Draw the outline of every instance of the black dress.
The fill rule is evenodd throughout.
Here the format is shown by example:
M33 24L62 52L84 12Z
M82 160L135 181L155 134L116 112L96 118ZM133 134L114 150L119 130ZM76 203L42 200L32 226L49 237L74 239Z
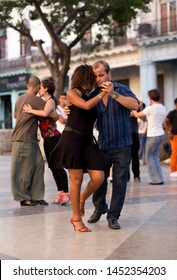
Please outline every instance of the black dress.
M50 165L56 168L63 167L67 169L84 169L85 172L87 169L94 170L103 170L103 168L99 153L98 145L93 135L93 128L96 118L96 107L89 110L85 110L77 107L74 105L69 106L70 111L70 115L68 116L67 123L64 130L61 135L59 143L53 151L50 158ZM87 101L89 98L82 90L82 98Z

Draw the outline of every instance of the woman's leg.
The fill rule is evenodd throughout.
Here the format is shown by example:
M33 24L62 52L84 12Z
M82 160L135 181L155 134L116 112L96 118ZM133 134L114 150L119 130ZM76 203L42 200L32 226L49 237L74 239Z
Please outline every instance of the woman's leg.
M88 172L90 176L90 180L87 185L84 191L82 192L80 200L80 207L81 215L84 215L84 205L87 198L97 190L99 189L99 187L103 184L104 178L104 171L98 170L88 170Z
M69 202L68 185L68 179L67 174L64 168L56 168L50 167L51 171L52 171L53 177L56 183L58 192L57 195L57 196L54 202L56 204L60 204L64 205ZM44 149L46 156L47 161L49 164L49 158L51 153L57 144L60 138L60 137L59 133L58 135L54 136L53 137L44 139ZM64 197L63 195L64 192Z
M80 194L81 186L83 179L83 170L81 169L69 169L70 183L70 196L72 209L73 215L73 220L81 220L80 209Z
M71 169L69 170L70 178L70 194L72 209L73 215L70 221L74 228L81 232L90 232L91 230L85 226L82 220L80 210L80 194L81 186L83 179L83 170L77 170Z
M53 176L57 186L58 192L61 191L62 191L66 193L68 193L68 179L67 174L64 168L57 168L59 169L54 168L50 168L52 172Z

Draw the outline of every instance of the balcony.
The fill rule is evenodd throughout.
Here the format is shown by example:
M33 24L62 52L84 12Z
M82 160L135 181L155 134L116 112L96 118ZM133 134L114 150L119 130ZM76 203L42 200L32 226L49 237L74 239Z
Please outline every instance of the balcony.
M140 39L146 37L150 37L165 36L173 34L177 34L177 17L175 14L175 16L168 18L164 18L152 21L141 22L138 27L138 35Z
M27 57L21 57L14 59L1 59L0 62L0 73L15 71L25 69L29 69L31 64L31 57L29 56Z

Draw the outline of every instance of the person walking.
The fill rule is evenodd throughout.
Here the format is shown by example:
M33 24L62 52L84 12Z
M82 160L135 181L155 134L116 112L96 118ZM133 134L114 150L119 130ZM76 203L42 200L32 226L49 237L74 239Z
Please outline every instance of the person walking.
M176 108L173 110L169 112L164 121L164 127L167 131L168 135L170 139L171 148L170 165L170 176L173 177L177 177L177 98L175 98L174 103Z
M45 101L45 105L44 110L36 110L32 108L28 103L23 106L23 111L30 114L33 114L40 117L39 121L40 121L39 125L42 136L44 140L44 149L47 161L49 164L49 158L52 151L55 147L59 141L61 135L59 131L57 130L56 126L56 122L52 120L49 116L50 113L56 110L57 102L54 96L55 88L54 82L50 79L46 79L41 82L39 93L40 97L43 97ZM70 199L68 189L68 181L67 174L64 168L53 168L49 165L56 183L58 192L54 204L64 205L68 203ZM58 119L64 123L65 120L60 114Z
M153 89L148 91L148 95L150 100L150 106L147 106L143 111L139 112L133 111L132 114L136 117L145 117L145 115L148 122L147 134L146 149L146 160L148 172L151 182L148 184L155 185L160 185L164 184L163 176L160 164L160 156L159 154L160 146L162 142L164 135L163 123L165 118L166 110L165 106L164 106L159 102L160 98L160 94L158 90L157 89Z
M14 200L19 201L21 206L28 206L45 205L49 205L44 199L44 163L40 149L38 143L37 135L38 123L38 117L34 115L30 114L25 114L22 108L25 103L29 104L36 109L44 109L45 102L41 98L36 96L40 88L40 81L38 77L34 76L29 78L27 86L27 92L19 97L15 105L14 117L16 118L16 124L11 136L12 144L12 149L11 172L11 189ZM56 113L52 113L51 115L56 121L58 117Z
M90 223L94 223L98 222L103 214L107 213L108 226L115 230L120 229L120 225L118 221L124 204L125 194L126 194L127 180L131 154L132 136L130 120L130 110L136 110L138 107L138 101L136 97L127 86L124 85L111 80L111 70L109 65L106 61L100 60L93 64L93 70L97 86L95 90L93 91L92 96L98 95L102 90L108 92L108 95L105 95L96 107L97 111L97 128L99 132L98 141L101 156L104 166L105 178L103 183L99 189L94 193L92 198L95 209L88 221ZM107 180L109 176L111 166L113 166L112 173L113 171L112 192L110 205L109 209L106 201L107 187L108 183Z
M94 86L95 78L91 65L80 65L75 70L71 78L71 89L67 93L66 104L70 111L65 128L64 129L59 144L53 151L51 155L51 160L55 166L62 166L69 170L70 184L70 195L73 215L70 221L74 228L81 232L90 232L91 230L85 226L82 220L82 216L84 216L85 210L85 203L87 199L94 191L100 187L104 179L104 173L98 149L93 136L93 128L96 117L96 106L107 92L102 90L97 96L90 98L90 93ZM84 191L81 194L81 188L84 172L89 172L90 179Z

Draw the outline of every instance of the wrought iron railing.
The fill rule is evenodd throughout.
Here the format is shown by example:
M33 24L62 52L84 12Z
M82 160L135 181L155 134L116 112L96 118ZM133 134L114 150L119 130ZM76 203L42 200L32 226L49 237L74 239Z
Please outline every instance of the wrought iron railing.
M28 57L22 56L21 57L14 59L1 59L0 62L0 73L5 72L13 71L15 70L28 69L30 67L31 63L31 57L27 56Z
M141 25L140 23L137 30L138 32L138 36L141 37L146 36L150 37L161 36L166 35L177 34L177 15L166 18L158 19L151 21L141 22Z
M134 37L130 38L127 38L126 33L125 36L119 36L114 38L113 41L113 46L110 48L114 47L129 44L136 44L137 38L143 39L152 37L168 35L171 36L172 34L176 34L177 36L177 17L175 14L175 16L167 18L159 19L153 21L149 21L141 22L136 28L136 36L134 33ZM12 60L4 59L0 60L0 73L4 72L17 70L20 69L26 69L30 68L31 64L39 62L43 60L37 51L33 52L31 56L22 56L16 59L10 59ZM87 52L87 47L86 50L85 50L80 47L76 48L78 49L73 49L71 53L73 57L74 55ZM48 53L51 53L49 56L52 58L52 48L49 50L48 48ZM105 47L100 44L99 49L100 50L105 49L103 48Z

